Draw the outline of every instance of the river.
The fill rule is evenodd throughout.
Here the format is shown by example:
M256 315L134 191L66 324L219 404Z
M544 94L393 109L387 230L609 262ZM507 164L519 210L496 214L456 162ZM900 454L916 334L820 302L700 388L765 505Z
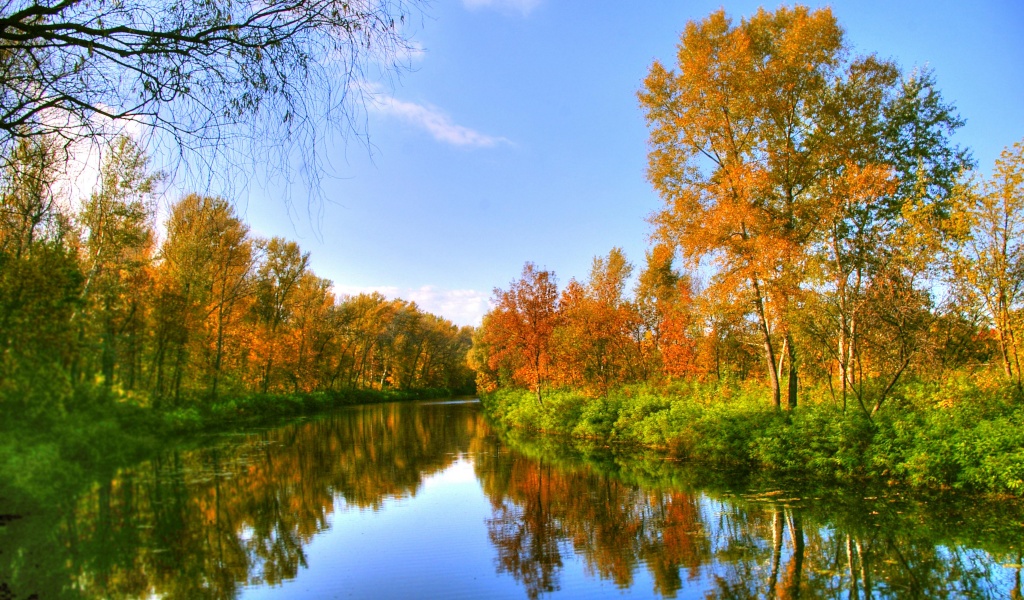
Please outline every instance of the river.
M274 428L217 436L165 450L143 463L98 470L79 496L0 522L0 599L57 598L703 598L1020 598L1024 512L1019 501L935 496L920 498L893 488L816 488L764 479L745 479L667 460L655 453L629 453L494 430L475 401L442 401L360 406Z

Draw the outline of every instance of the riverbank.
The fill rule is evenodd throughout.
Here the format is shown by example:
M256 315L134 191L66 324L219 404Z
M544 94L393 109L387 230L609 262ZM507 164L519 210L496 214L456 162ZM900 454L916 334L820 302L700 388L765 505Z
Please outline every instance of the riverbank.
M905 484L916 488L947 489L1024 496L1024 404L1015 389L964 376L939 383L909 383L898 397L871 418L850 403L845 411L824 392L791 411L777 412L770 407L765 389L754 383L723 385L690 383L667 387L626 386L594 399L577 392L561 390L545 394L542 407L530 391L506 389L482 396L485 410L499 425L613 444L635 445L659 449L676 459L704 463L715 468L763 472L833 481L871 480L881 483Z
M199 434L229 431L254 426L272 425L296 417L321 413L344 406L445 397L453 396L451 390L360 390L283 394L245 394L210 402L190 402L175 408L153 408L138 398L98 388L79 392L64 411L49 411L33 418L7 412L0 426L0 504L8 511L22 512L44 504L57 503L84 482L83 473L114 468L146 458L167 442Z

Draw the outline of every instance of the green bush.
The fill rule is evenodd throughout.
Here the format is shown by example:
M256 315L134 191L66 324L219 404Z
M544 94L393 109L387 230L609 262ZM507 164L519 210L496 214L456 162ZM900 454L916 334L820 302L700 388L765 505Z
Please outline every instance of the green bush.
M756 469L822 479L853 479L872 478L885 482L902 482L919 487L964 489L1024 495L1024 404L1017 389L962 375L942 382L909 382L871 419L859 409L842 410L826 390L811 390L808 396L816 399L789 411L775 411L768 401L767 390L755 383L725 384L679 383L660 388L648 385L630 386L610 391L607 396L592 399L570 390L550 392L542 407L530 391L503 389L484 397L486 411L502 425L612 443L635 444L664 450L678 458L720 466Z

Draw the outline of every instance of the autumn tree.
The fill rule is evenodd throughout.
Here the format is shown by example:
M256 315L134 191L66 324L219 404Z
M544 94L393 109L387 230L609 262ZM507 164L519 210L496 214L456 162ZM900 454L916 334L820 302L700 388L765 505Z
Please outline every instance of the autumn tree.
M550 376L551 364L551 339L558 317L558 291L554 272L538 269L533 263L527 262L519 279L512 281L508 290L494 289L494 307L485 319L486 325L483 336L484 342L491 350L488 361L492 369L507 368L515 382L533 388L538 402L543 406L542 387Z
M309 254L301 252L297 244L275 236L270 240L261 244L264 256L256 274L254 313L263 330L263 344L257 358L262 359L261 387L264 394L270 388L275 360L278 350L278 330L291 319L294 311L295 294L298 284L308 267Z
M375 351L386 332L386 328L390 322L394 307L381 293L375 292L370 294L361 294L343 301L339 308L342 340L342 348L335 379L339 384L343 381L346 388L370 387L373 378L372 367Z
M952 260L954 282L963 288L980 306L996 335L1001 365L1005 377L1020 388L1022 384L1021 355L1021 309L1024 304L1024 142L1019 142L1004 150L997 161L991 178L980 185L963 190L962 215L966 218L967 237L959 246Z
M332 281L317 276L308 270L301 275L296 285L293 307L290 352L284 357L288 362L286 370L291 380L294 391L310 391L324 384L331 345L336 336L333 316L336 300L332 290Z
M658 237L679 247L692 263L708 258L718 266L721 289L748 296L762 339L773 405L780 407L780 354L790 353L789 405L796 404L796 362L789 325L792 299L802 279L803 257L800 252L811 232L815 199L810 192L818 174L818 148L813 125L830 81L835 78L841 65L842 32L829 11L798 8L759 13L735 26L721 10L700 22L689 22L678 46L678 74L655 62L639 95L650 127L649 178L665 201L667 208L653 217Z
M659 353L664 321L670 309L677 302L678 286L683 276L674 268L674 253L672 248L664 244L654 244L656 245L645 253L645 263L639 274L635 291L635 300L646 345L655 353Z
M655 373L662 372L671 377L698 376L704 368L698 365L698 352L704 338L701 318L697 310L695 287L692 276L678 271L674 265L675 258L673 248L663 243L657 243L646 255L646 263L638 278L635 294L635 300L642 329L641 350L644 360L646 377L652 377Z
M620 248L613 248L606 257L594 257L589 280L583 285L573 279L566 287L559 300L559 324L554 333L554 345L557 358L555 366L564 382L600 393L607 391L610 386L636 379L642 369L640 319L634 304L625 297L625 288L633 268Z
M735 25L721 10L700 22L689 23L680 40L677 72L654 63L639 95L650 129L649 177L667 206L653 217L657 238L680 249L691 263L715 267L709 290L746 299L759 332L773 404L780 407L782 374L787 374L787 405L796 405L799 367L797 316L820 272L829 280L823 286L836 295L838 340L834 345L847 382L856 339L856 313L869 269L891 264L893 277L907 278L925 262L923 247L930 244L947 213L950 184L970 158L948 140L961 121L942 101L928 72L903 79L897 66L871 56L853 57L829 9L798 7L761 11ZM907 254L920 258L918 265L893 260ZM879 259L867 265L873 251Z
M157 324L154 366L157 393L181 400L182 386L198 372L206 375L208 393L215 398L220 384L227 341L233 329L243 316L246 306L242 301L250 296L249 283L254 265L252 242L248 235L248 227L238 219L229 203L222 198L205 197L192 194L173 205L167 227L167 238L160 251L159 296L155 317ZM171 379L168 383L164 375L169 366Z

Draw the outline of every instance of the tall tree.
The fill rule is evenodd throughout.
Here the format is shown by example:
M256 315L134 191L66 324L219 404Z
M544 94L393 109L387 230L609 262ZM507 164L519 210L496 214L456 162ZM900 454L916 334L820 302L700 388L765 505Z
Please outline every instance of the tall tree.
M82 327L82 334L100 337L100 369L105 385L110 386L114 381L119 345L129 352L128 387L134 384L136 365L139 358L139 331L144 325L147 270L153 257L154 247L153 217L155 213L152 193L161 175L150 172L146 155L138 144L128 137L120 137L111 147L101 168L99 189L84 203L79 219L85 234L83 264L85 275L83 297L88 304L89 318L94 326L90 332ZM120 337L127 335L132 341L126 344Z
M158 324L154 366L157 394L169 394L177 403L181 398L182 384L197 373L205 376L207 393L217 395L226 340L231 324L239 322L242 312L238 302L249 294L247 285L253 266L252 243L248 236L248 228L239 220L227 200L191 194L172 207L167 227L167 238L161 249L159 298L156 317ZM164 371L168 359L172 360L169 390L164 387Z
M969 154L951 142L951 136L963 123L952 106L943 101L930 72L915 72L902 77L896 67L869 57L852 64L849 77L837 83L821 126L832 133L830 176L822 182L821 228L814 252L821 285L813 286L823 301L824 313L816 315L812 325L838 367L843 408L851 390L865 411L866 373L875 373L870 378L882 380L880 393L894 386L916 351L892 363L899 366L893 372L863 363L869 353L859 352L866 331L863 317L895 310L905 315L920 314L922 293L934 277L930 272L950 228L952 194L960 173L972 165ZM902 299L911 304L904 306L870 306L869 300L891 302ZM904 331L906 340L919 338L919 332ZM876 406L885 399L883 394L874 400ZM925 324L917 317L909 322Z
M644 268L639 272L635 293L635 299L643 328L649 344L655 352L660 351L660 342L663 324L670 307L676 303L678 294L678 286L683 277L674 267L674 253L672 248L660 242L646 252Z
M308 269L309 254L301 252L297 244L276 236L263 244L264 257L256 275L256 299L253 309L265 332L263 352L262 392L267 392L271 384L273 367L278 348L278 331L292 316L294 308L295 291L303 275Z
M639 342L634 336L639 330L640 317L634 304L624 297L625 287L633 269L620 248L613 248L606 257L594 257L589 279L584 286L573 280L566 286L559 303L559 324L555 334L559 369L570 383L588 388L596 393L604 393L610 386L637 378L641 370Z
M309 391L324 383L324 369L329 346L334 341L335 333L332 327L335 299L331 289L331 281L319 277L308 270L302 274L296 286L293 319L292 351L289 362L288 370L295 391Z
M971 163L968 153L950 142L950 134L963 123L942 100L928 71L903 78L897 66L872 56L853 57L830 10L799 7L763 10L735 25L720 11L686 28L679 45L677 73L655 62L639 95L651 129L650 179L667 204L653 219L659 240L678 246L693 264L711 264L717 269L708 291L746 298L758 328L774 406L780 406L783 374L787 374L787 405L796 406L800 357L798 351L799 314L810 293L826 294L826 324L820 327L839 366L843 392L855 384L852 365L857 354L859 315L868 296L868 285L878 277L874 290L890 289L889 282L920 289L949 217L949 196L958 173ZM917 303L921 295L908 291L891 297ZM898 380L903 368L889 375Z
M1021 309L1024 305L1024 142L1017 142L1013 147L1004 149L996 163L992 177L981 186L964 190L962 215L967 218L968 238L962 243L953 259L954 282L966 288L969 294L975 298L989 320L996 335L1002 369L1007 378L1020 388L1023 378L1021 360Z
M678 45L678 72L670 71L655 61L639 95L650 129L649 178L667 205L654 219L657 237L682 249L685 256L695 263L708 258L718 266L719 289L747 295L760 331L773 405L780 407L780 368L784 358L789 364L788 405L796 405L798 361L790 327L794 301L804 277L805 247L816 225L816 185L821 177L823 155L822 131L816 126L832 81L842 76L844 47L842 32L829 9L781 8L773 13L762 10L735 26L720 9L701 22L689 22Z
M70 395L76 347L72 317L81 307L81 269L78 259L77 238L69 216L62 207L55 186L58 171L56 150L49 139L22 140L13 156L0 173L0 401L11 402L25 410L25 414L41 414Z

